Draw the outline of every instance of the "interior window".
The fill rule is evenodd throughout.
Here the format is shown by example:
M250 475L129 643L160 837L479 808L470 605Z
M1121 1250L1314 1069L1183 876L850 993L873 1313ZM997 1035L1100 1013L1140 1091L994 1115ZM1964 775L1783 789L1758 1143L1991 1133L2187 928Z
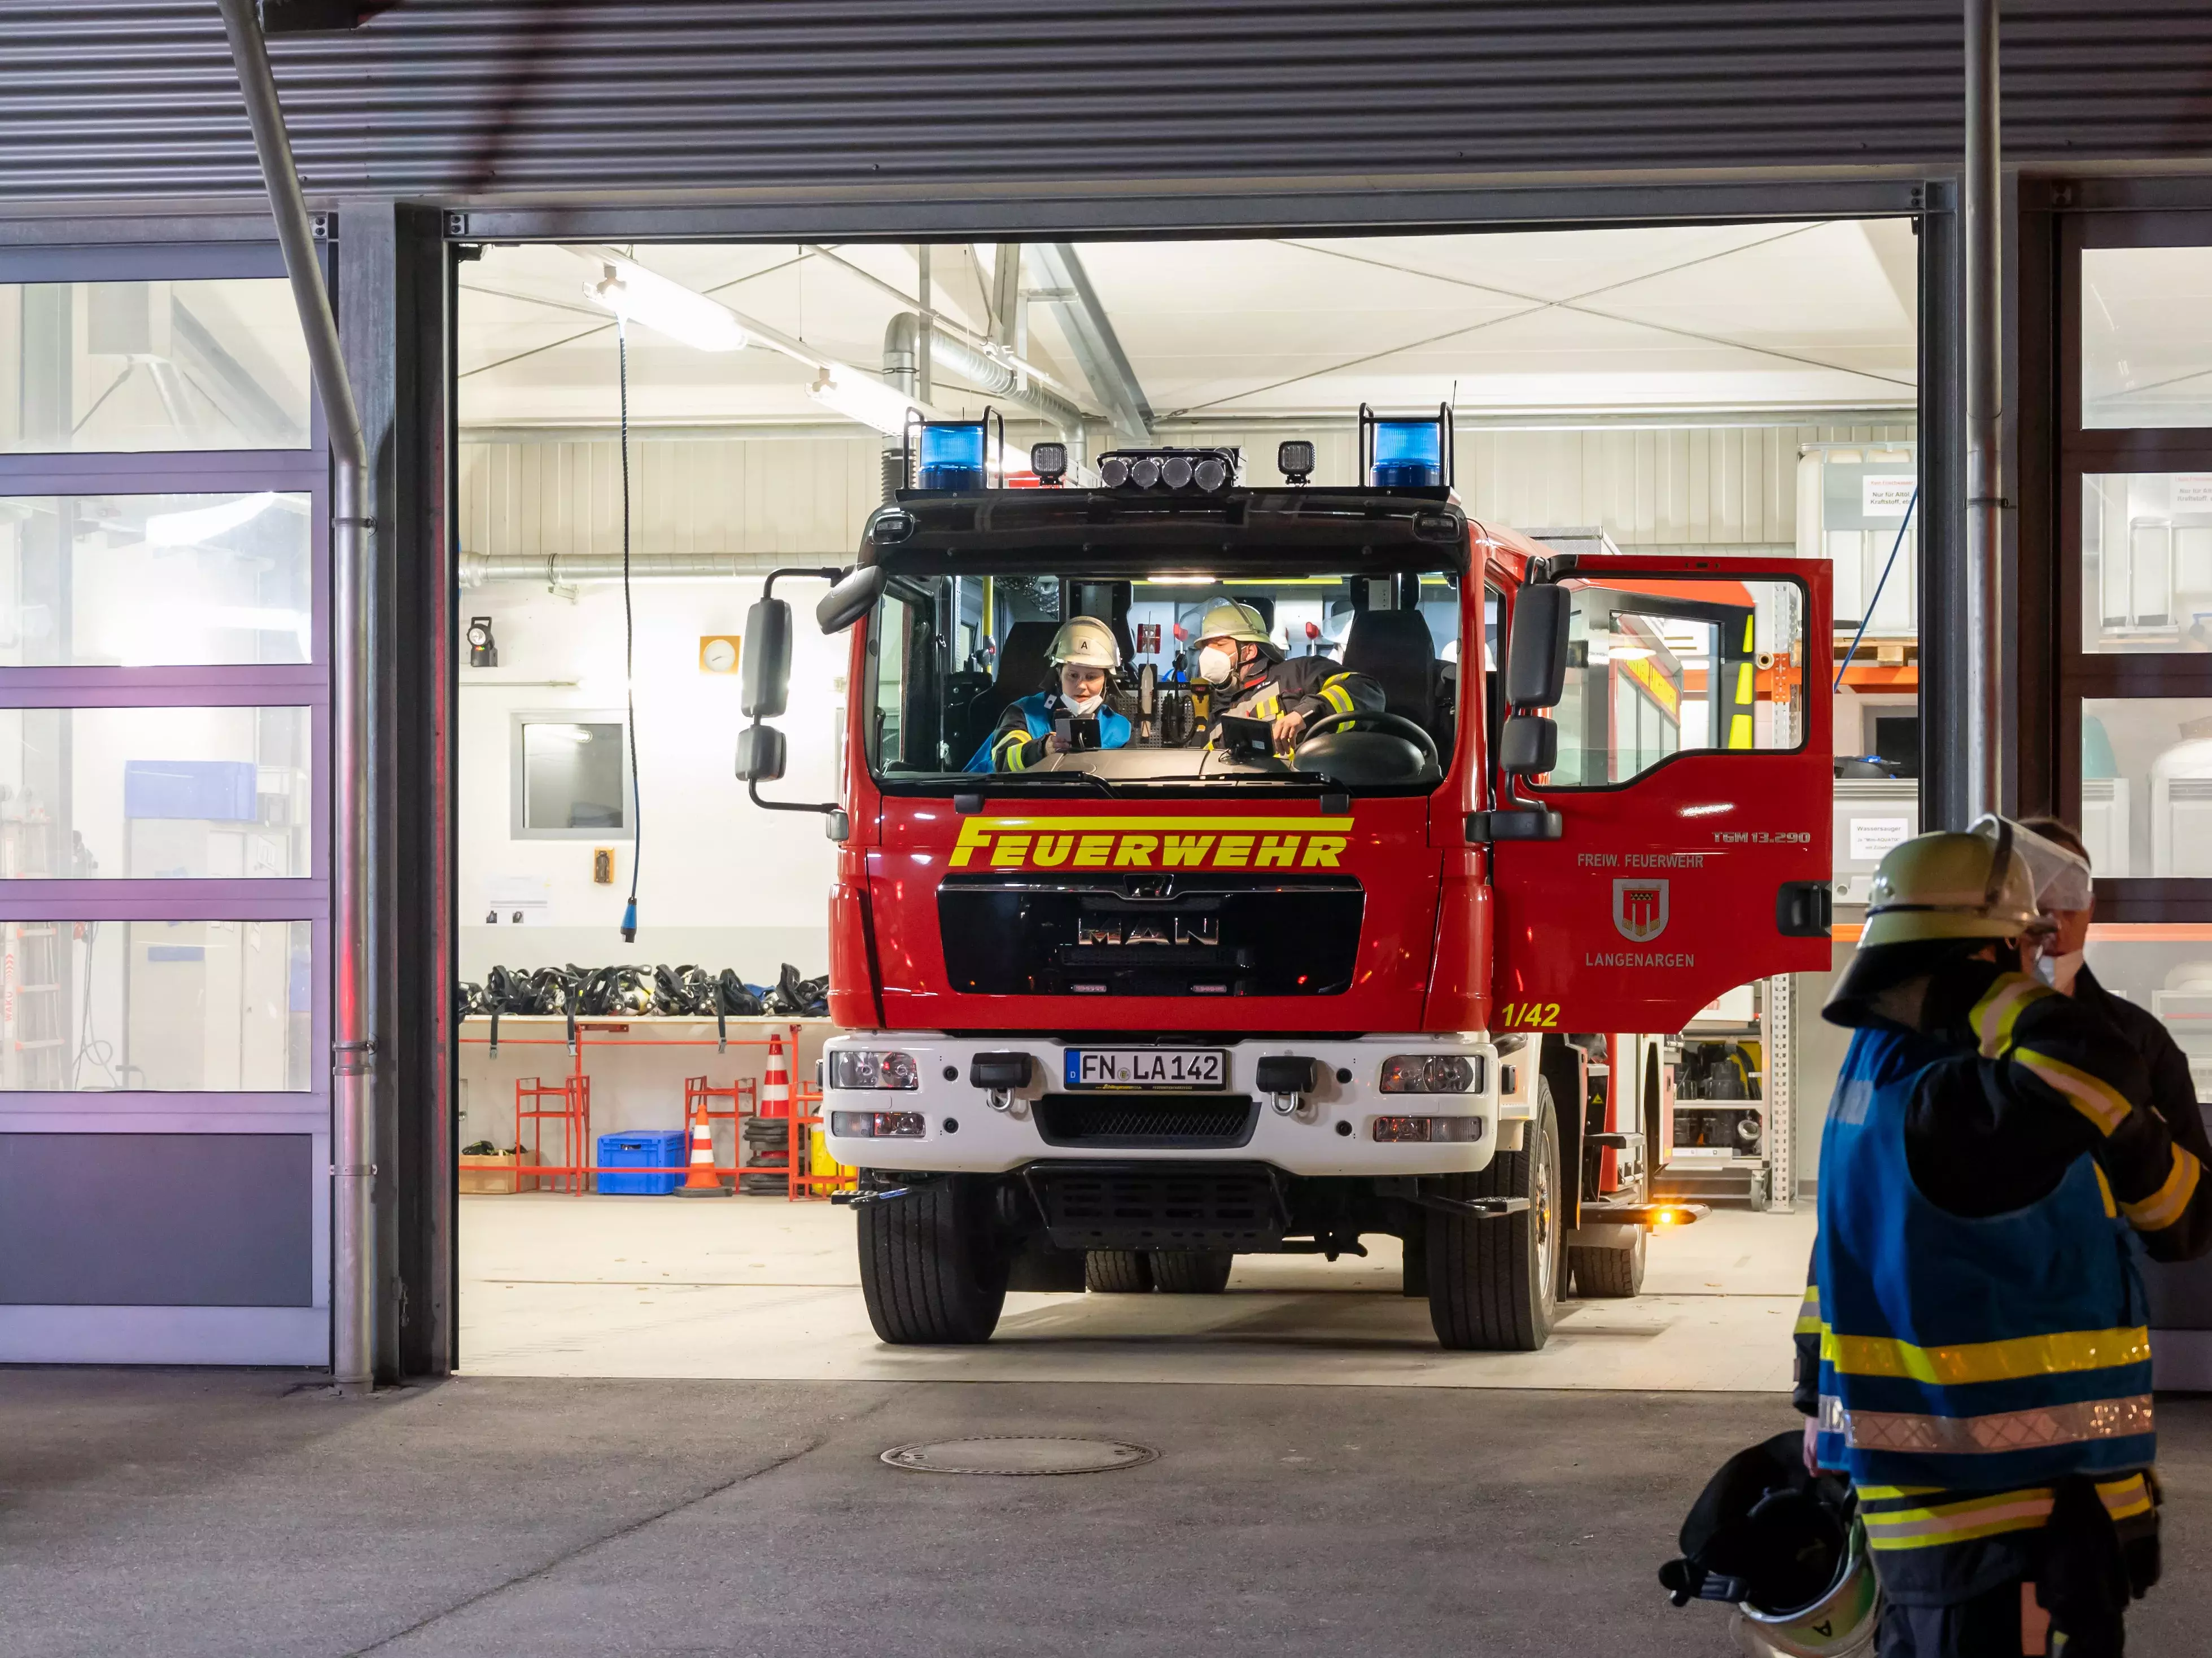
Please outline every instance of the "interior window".
M1543 780L1549 786L1604 786L1627 782L1684 750L1786 750L1802 746L1805 734L1804 596L1794 581L1707 579L1646 580L1626 577L1620 584L1574 580L1565 693L1552 716L1561 725L1559 767Z

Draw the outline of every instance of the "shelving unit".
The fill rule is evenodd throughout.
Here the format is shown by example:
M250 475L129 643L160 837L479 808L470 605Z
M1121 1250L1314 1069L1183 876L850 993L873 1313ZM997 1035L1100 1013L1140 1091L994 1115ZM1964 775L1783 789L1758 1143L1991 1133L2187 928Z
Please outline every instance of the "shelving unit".
M1791 1090L1794 983L1788 975L1780 975L1738 987L1691 1020L1680 1039L1671 1140L1657 1176L1660 1196L1786 1212L1794 1203L1794 1105ZM1732 1072L1741 1095L1727 1085Z

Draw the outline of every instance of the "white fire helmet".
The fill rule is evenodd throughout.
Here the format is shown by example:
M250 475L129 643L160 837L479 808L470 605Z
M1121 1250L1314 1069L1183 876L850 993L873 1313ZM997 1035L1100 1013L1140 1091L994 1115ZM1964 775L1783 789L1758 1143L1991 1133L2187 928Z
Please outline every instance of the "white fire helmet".
M1121 666L1121 655L1115 636L1106 623L1092 616L1079 616L1065 623L1055 634L1048 653L1049 665L1056 669L1068 665L1110 671Z

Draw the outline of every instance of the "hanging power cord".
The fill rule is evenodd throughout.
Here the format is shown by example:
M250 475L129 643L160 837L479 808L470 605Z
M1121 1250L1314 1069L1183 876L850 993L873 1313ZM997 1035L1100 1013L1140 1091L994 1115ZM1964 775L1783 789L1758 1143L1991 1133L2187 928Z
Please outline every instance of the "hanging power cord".
M1899 529L1875 589L1842 664L1838 668L1832 691L1839 693L1843 686L1844 675L1867 630L1894 564L1917 505L1918 490L1916 485L1900 523Z
M641 802L638 786L637 730L635 711L634 667L634 629L631 574L631 515L628 417L626 317L617 313L617 326L622 515L623 586L625 632L625 683L633 821L632 881L621 927L624 943L635 943L637 928L637 890L641 855Z

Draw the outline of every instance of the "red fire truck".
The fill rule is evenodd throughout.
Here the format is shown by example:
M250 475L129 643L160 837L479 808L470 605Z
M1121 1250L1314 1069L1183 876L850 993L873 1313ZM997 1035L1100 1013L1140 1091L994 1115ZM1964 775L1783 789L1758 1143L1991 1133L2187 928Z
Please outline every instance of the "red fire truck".
M866 1304L887 1343L973 1343L992 1333L1009 1290L1219 1291L1239 1252L1364 1253L1362 1237L1394 1236L1445 1347L1530 1350L1543 1345L1561 1296L1634 1294L1649 1227L1684 1216L1651 1194L1666 1094L1655 1037L1743 981L1828 963L1830 708L1807 672L1830 648L1826 568L1796 559L1570 555L1468 518L1450 491L1450 415L1380 420L1361 410L1360 485L1311 486L1312 445L1282 446L1282 484L1248 483L1233 450L1138 450L1101 456L1096 487L1071 487L1058 445L1030 452L1039 487L993 488L984 422L934 424L913 434L910 488L872 516L850 570L777 572L749 621L738 772L763 806L822 811L841 853L831 908L831 1038L823 1066L829 1150L861 1172L854 1201ZM1379 688L1384 705L1313 720L1287 752L1232 731L1194 669L1199 616L1226 598L1251 607L1282 655L1323 653ZM852 637L842 801L805 805L759 793L782 775L791 611L775 584L798 575L832 579L817 620ZM1043 689L1054 632L1076 616L1104 622L1120 646L1108 743L1074 732L1025 770L990 770L990 738L1009 704Z

